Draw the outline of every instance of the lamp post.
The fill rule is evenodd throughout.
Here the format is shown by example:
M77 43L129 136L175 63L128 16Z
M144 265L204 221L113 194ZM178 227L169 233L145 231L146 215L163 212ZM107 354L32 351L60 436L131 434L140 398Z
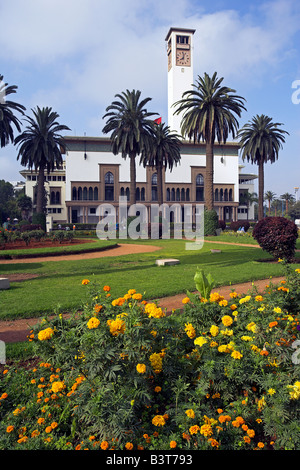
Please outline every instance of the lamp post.
M295 192L295 197L297 203L297 193L299 189L299 187L296 187L294 188Z

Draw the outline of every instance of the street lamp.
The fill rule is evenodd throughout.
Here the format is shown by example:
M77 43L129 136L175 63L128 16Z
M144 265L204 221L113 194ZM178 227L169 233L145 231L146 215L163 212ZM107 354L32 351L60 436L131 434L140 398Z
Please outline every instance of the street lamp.
M299 189L299 187L296 187L294 188L295 192L295 197L297 203L297 193Z

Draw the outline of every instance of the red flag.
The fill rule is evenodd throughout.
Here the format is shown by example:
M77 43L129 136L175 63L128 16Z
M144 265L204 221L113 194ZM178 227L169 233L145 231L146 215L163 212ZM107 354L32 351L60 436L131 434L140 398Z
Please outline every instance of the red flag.
M162 120L161 116L160 118L155 119L154 122L157 124L161 124Z

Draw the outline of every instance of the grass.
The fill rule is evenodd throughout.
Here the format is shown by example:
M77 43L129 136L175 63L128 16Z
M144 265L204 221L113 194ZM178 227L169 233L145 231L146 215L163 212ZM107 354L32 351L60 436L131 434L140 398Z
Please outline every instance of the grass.
M0 265L1 276L16 273L27 273L38 274L37 278L21 282L11 282L11 289L0 291L0 320L21 318L38 317L47 313L73 311L81 308L85 293L85 287L80 284L83 278L98 281L101 285L110 284L114 297L122 296L131 287L144 294L148 300L172 295L195 289L195 285L193 279L197 266L203 267L205 273L211 273L218 286L226 285L267 278L271 276L279 276L283 274L283 267L277 263L258 262L270 257L260 249L255 249L246 246L218 245L222 252L213 254L209 250L216 248L215 244L207 242L200 251L186 251L184 240L126 240L121 243L141 243L160 246L161 250L156 252L76 261L68 261L21 263ZM159 258L176 258L180 260L180 264L175 266L157 267L154 261Z

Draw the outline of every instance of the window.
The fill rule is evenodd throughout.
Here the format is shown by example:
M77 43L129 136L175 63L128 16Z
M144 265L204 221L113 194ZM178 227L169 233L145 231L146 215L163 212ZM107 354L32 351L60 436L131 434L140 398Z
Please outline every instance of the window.
M96 186L94 189L94 200L97 201L98 199L98 189Z
M215 190L215 196L214 197L215 201L219 201L219 191L217 187Z
M105 175L105 200L108 201L113 201L114 199L114 177L112 173L111 172L107 172Z
M72 193L72 200L77 200L77 189L74 187L73 186Z
M140 201L140 188L137 187L136 190L136 201Z
M91 200L93 200L94 192L92 187L89 187L88 199Z
M189 44L189 38L188 36L178 35L177 34L176 39L177 44Z
M96 213L96 208L90 208L90 214L91 214L95 215Z
M196 177L196 201L204 201L204 178L202 174L198 174Z
M158 199L157 182L157 173L154 173L152 176L152 186L151 191L152 197L152 201L157 201Z

